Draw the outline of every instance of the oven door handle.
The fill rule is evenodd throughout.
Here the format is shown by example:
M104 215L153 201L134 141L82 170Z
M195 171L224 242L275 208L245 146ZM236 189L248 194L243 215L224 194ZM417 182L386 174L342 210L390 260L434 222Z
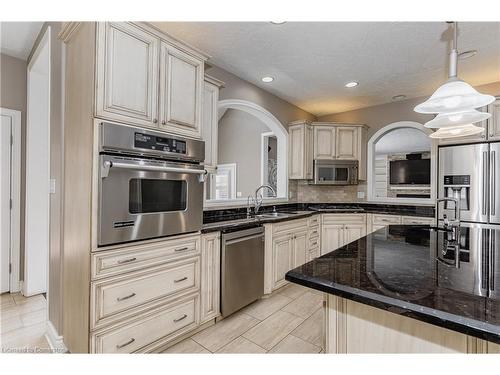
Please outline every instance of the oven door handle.
M136 170L150 171L167 172L179 173L192 174L198 174L200 182L204 182L204 177L207 172L205 169L179 168L180 167L167 167L148 165L143 165L131 164L119 162L114 162L107 160L103 162L101 173L101 177L104 178L108 176L110 168L118 168Z

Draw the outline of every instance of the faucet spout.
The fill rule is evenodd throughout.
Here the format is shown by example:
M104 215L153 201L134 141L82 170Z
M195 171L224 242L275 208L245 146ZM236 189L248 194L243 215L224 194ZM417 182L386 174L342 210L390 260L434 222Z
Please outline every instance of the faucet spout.
M277 195L275 190L272 186L265 184L267 185L262 185L257 188L255 192L254 201L255 206L254 209L254 213L257 214L263 202L263 198L261 194L260 196L260 201L259 198L259 193L262 189L266 188L270 190L274 196L275 198Z

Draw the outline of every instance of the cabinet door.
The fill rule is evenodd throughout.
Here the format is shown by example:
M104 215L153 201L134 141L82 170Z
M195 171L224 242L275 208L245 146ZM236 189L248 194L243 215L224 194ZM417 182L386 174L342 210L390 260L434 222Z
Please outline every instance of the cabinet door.
M345 226L344 237L344 243L347 244L357 240L362 237L366 236L366 225L364 224L349 224Z
M336 127L336 159L359 160L358 149L358 127Z
M321 255L323 255L339 248L344 245L344 224L324 224L322 228L321 237Z
M488 112L492 114L492 117L488 120L489 122L488 128L489 134L489 139L492 140L499 140L500 138L500 99L498 99L490 105L488 109Z
M205 142L205 167L214 170L217 165L218 117L217 110L217 106L219 95L219 87L209 82L204 82L203 99L202 128L202 138Z
M171 46L162 41L161 46L160 73L160 112L161 122L160 126L166 130L173 133L197 138L201 138L201 120L203 81L203 61L200 60Z
M220 304L219 300L220 294L220 237L219 232L202 235L201 254L201 324L218 316Z
M96 105L96 116L115 120L119 120L138 125L156 126L157 120L158 86L158 48L159 40L154 36L131 24L122 22L99 22L97 29L97 53L96 70L97 74Z
M301 125L291 126L289 129L289 148L290 158L289 179L304 179L306 174L305 167L305 157L306 153L305 146L305 126Z
M313 173L314 167L313 163L314 157L314 149L313 132L313 128L307 124L305 127L305 157L304 155L305 161L305 179L313 179Z
M335 136L336 128L332 126L313 126L314 132L314 159L329 160L334 160L336 155L335 150Z
M302 265L306 262L308 248L307 243L307 231L302 231L294 234L293 253L293 268L298 267Z
M286 284L285 275L289 270L293 268L293 235L289 234L272 239L273 240L273 248L272 252L273 260L272 262L273 266L273 280L272 278L273 285L272 290L276 289Z

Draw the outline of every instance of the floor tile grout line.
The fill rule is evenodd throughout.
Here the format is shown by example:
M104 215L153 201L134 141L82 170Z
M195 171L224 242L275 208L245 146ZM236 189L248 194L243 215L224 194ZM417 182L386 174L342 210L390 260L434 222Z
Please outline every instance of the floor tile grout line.
M247 338L242 335L239 336L225 345L218 350L220 350L229 345L233 342L240 338L241 338L250 342L256 345L262 349L267 353L268 350L264 348L258 344ZM220 353L214 352L214 354L231 354L229 353ZM246 353L249 354L251 353Z
M313 343L312 343L309 341L297 336L292 333L291 333L287 336L292 336L309 344L313 345L315 347L320 349L320 351L323 349L323 348ZM317 353L315 354L319 354L319 352Z

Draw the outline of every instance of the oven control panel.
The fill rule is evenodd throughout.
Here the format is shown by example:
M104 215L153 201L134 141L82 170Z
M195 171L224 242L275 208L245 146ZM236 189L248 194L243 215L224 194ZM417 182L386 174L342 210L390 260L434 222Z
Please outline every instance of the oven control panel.
M161 151L180 154L186 154L186 142L184 141L166 137L162 137L146 134L136 132L134 138L134 148L147 149Z

